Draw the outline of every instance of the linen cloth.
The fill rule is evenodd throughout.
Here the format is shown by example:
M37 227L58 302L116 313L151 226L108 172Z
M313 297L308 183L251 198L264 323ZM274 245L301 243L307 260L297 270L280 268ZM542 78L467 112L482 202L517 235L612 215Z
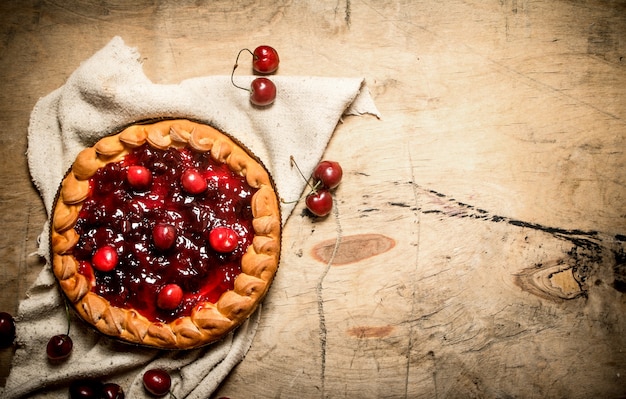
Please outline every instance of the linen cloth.
M144 74L138 51L126 45L120 37L114 37L107 45L81 64L62 86L38 101L32 112L28 134L28 162L32 179L40 193L49 216L58 186L78 153L84 148L92 145L100 138L136 121L165 117L188 118L207 123L229 134L244 144L263 162L274 178L279 196L290 200L298 198L304 191L306 182L290 164L290 156L294 156L305 175L309 175L321 158L338 122L345 115L379 114L363 80L359 78L340 78L271 76L277 87L277 96L273 105L260 109L250 104L247 93L232 86L229 75L192 78L176 84L154 84ZM38 255L46 259L46 265L18 308L16 350L11 370L1 397L66 398L70 381L87 377L120 384L130 398L149 397L142 387L141 377L146 369L161 367L169 371L172 377L172 393L178 398L208 398L245 355L252 343L259 322L261 307L241 326L221 341L203 348L186 351L165 351L132 346L101 336L72 315L70 334L75 345L70 358L58 364L47 361L45 350L48 338L67 331L67 319L64 305L50 267L48 221L40 236ZM293 211L295 203L282 203L281 208L283 225ZM248 85L254 76L235 76L239 85Z

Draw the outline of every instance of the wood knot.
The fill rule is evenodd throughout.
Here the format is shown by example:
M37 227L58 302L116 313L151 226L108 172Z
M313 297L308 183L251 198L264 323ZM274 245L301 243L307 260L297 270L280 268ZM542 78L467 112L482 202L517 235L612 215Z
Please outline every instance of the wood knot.
M333 260L333 265L344 265L357 262L383 253L390 250L394 247L396 242L392 239L386 236L379 234L360 234L356 235L348 236L343 237ZM313 248L312 253L313 257L317 260L324 263L328 263L333 253L336 241L335 239L331 239L319 243Z

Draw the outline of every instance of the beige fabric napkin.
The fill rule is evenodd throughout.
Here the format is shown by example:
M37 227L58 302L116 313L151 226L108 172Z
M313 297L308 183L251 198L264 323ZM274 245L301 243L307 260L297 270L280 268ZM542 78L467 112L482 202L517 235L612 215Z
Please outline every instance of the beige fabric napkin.
M343 115L379 114L362 79L271 76L278 88L275 104L262 110L249 104L247 92L232 87L229 75L194 78L170 85L153 84L144 74L139 53L126 45L121 38L115 37L106 46L80 65L63 86L38 101L31 115L27 155L32 178L43 199L46 210L49 214L60 181L80 150L95 143L102 136L135 121L165 116L191 118L206 122L236 137L262 160L274 178L281 198L297 199L306 188L303 179L290 165L290 156L294 156L305 174L310 173L323 154L329 140ZM68 384L77 378L92 377L121 384L129 398L147 397L140 382L143 370L160 366L170 371L173 379L172 392L179 398L208 398L233 368L243 359L253 340L260 315L260 309L245 323L222 341L201 349L169 352L130 346L102 337L73 317L71 327L74 349L70 358L61 364L51 364L46 360L45 345L52 335L65 333L68 320L50 268L48 256L48 227L46 223L40 238L39 255L46 258L47 264L19 307L17 318L17 347L10 374L1 396L5 398L31 397L66 398ZM285 224L295 204L283 204L282 215ZM254 77L237 75L238 83L244 84Z

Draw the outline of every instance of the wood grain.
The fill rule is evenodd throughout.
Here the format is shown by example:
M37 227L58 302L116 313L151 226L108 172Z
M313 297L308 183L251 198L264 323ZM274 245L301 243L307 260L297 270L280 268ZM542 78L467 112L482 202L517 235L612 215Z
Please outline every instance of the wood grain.
M285 227L283 261L266 301L260 327L249 354L222 385L216 397L390 398L477 397L625 397L626 364L626 173L626 7L623 2L581 1L474 0L441 2L384 0L375 2L207 1L184 3L165 1L30 0L0 4L0 153L0 216L6 233L0 237L0 308L13 312L42 265L32 254L46 214L29 178L25 154L28 117L37 99L60 86L77 66L117 34L142 54L145 72L155 83L175 83L190 77L230 73L237 50L263 43L275 46L281 54L280 75L364 76L383 118L370 117L346 117L338 127L324 157L341 161L345 178L335 194L336 215L324 220L311 220L300 205ZM1 375L6 377L11 350L1 351Z

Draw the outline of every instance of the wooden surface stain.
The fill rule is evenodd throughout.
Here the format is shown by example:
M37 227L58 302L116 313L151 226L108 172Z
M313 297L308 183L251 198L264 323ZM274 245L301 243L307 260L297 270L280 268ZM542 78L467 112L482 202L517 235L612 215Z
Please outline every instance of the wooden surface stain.
M347 236L343 237L333 260L333 265L337 266L353 263L381 254L390 250L396 245L395 241L389 237L379 234L356 234L358 235ZM331 258L336 241L335 239L330 239L319 243L313 248L312 253L313 257L320 262L327 263Z

